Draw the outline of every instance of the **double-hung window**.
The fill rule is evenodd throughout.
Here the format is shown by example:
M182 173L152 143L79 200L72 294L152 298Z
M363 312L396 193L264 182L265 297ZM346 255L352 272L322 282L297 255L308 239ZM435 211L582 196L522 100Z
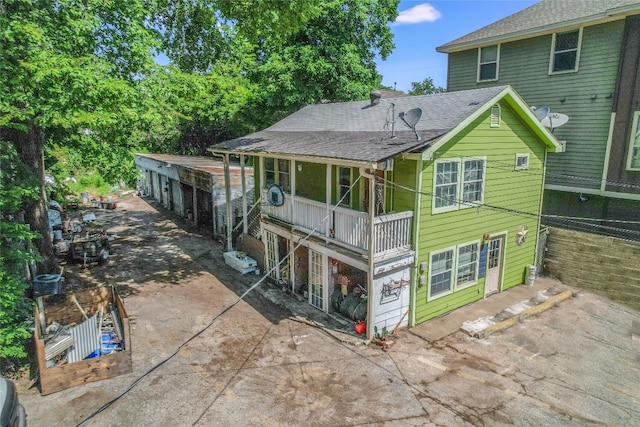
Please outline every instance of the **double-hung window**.
M455 248L450 248L443 251L432 253L430 260L430 271L429 296L434 297L444 295L452 292L452 288L454 269L454 258Z
M285 192L291 192L290 181L290 160L280 159L278 161L278 183Z
M273 184L277 184L286 192L290 192L290 181L289 160L269 158L265 158L264 161L265 177L266 185Z
M478 82L485 81L492 81L498 79L499 58L499 45L493 45L491 46L482 47L478 49L478 63L477 80Z
M433 213L445 212L462 208L475 206L483 202L485 175L485 158L470 158L468 159L449 159L436 161L433 198Z
M478 276L479 252L479 243L477 242L467 244L458 246L457 256L456 279L456 287L459 288L476 283Z
M579 62L581 40L582 38L582 28L570 31L557 33L553 35L552 42L551 57L549 74L577 71Z
M465 205L482 203L484 186L484 159L473 159L464 161L462 194L462 200Z
M459 180L460 160L450 160L436 162L435 171L434 210L440 212L456 209L458 201L457 199L459 191Z
M640 170L640 111L635 111L632 124L630 145L628 163L628 169L635 170Z
M479 266L479 254L480 246L478 241L458 245L458 246L431 253L429 271L429 283L428 298L432 299L446 295L477 283Z
M345 167L338 167L338 190L339 188L338 197L338 201L341 206L350 207L351 205L352 193L354 192L349 191L352 183L352 173L351 168Z

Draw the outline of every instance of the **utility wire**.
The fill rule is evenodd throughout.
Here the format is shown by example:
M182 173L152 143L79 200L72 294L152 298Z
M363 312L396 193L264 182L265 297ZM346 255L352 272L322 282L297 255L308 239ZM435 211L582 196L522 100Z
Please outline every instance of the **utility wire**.
M215 321L229 311L239 303L252 291L265 281L270 274L277 269L301 246L304 241L308 240L329 217L348 195L363 175L359 175L351 185L336 205L332 207L322 220L304 237L298 243L294 248L273 267L268 271L255 283L248 289L230 305L225 308L219 313L213 317L211 321L179 346L174 352L148 370L132 383L123 391L77 424L77 427L82 426L88 421L107 409L138 385L143 379L176 356L185 346L203 333L213 325Z
M570 179L601 184L603 183L610 186L615 186L623 188L636 189L640 189L640 185L621 181L611 181L592 176L584 176L567 174L559 172L554 172L547 169L539 168L520 169L517 173L527 175L552 177L557 178ZM497 160L492 160L491 162L487 162L486 168L498 169L510 171L514 171L514 164L515 163ZM457 158L456 159L461 157L442 157L437 159ZM466 158L471 159L474 157L463 157L463 161ZM504 166L493 166L496 164Z
M432 197L441 200L453 201L454 203L477 209L486 208L517 216L542 219L546 218L551 219L561 219L558 216L541 214L502 207L483 203L479 204L474 202L467 202L454 198L439 196L431 192L421 191L392 182L383 178L379 178L390 185L401 189L422 195ZM583 218L561 217L567 222L579 225L584 225L593 228L598 228L609 231L615 231L637 235L640 235L640 231L613 227L600 224L595 224L583 222ZM605 219L591 219L591 221L596 221L605 222L610 221ZM624 223L635 224L640 223L635 221L629 221Z

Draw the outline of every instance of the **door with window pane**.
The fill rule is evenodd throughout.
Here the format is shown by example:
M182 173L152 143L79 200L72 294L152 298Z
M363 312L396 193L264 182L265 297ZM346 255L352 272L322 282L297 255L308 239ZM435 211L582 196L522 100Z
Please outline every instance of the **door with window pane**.
M320 253L309 249L309 258L310 256L309 265L309 303L313 306L324 311L325 309L324 286L324 268L323 255Z
M489 242L489 250L487 260L487 269L485 289L485 294L487 295L493 293L498 292L499 288L501 265L503 241L503 236L501 236L492 238Z
M278 272L277 268L275 268L278 262L278 236L274 233L265 230L266 251L265 262L267 271L270 277L276 280L278 279Z

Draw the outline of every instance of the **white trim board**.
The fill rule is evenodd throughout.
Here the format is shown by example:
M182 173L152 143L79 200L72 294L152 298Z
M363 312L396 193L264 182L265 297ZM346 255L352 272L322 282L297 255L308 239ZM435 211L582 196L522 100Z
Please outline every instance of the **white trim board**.
M575 187L571 187L556 185L545 185L545 190L549 190L565 192L577 193L581 193L600 196L605 197L622 199L629 200L636 200L640 201L640 194L627 193L608 191L604 191L596 189L583 188Z

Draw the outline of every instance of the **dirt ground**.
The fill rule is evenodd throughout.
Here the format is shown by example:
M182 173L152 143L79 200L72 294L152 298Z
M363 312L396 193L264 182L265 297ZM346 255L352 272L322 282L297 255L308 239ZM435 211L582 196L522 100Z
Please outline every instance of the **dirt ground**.
M133 372L42 396L36 386L20 389L20 398L27 411L29 426L194 426L230 426L247 425L274 426L323 425L356 426L499 426L520 425L541 426L636 425L640 415L640 346L632 337L632 325L640 321L640 313L585 292L539 315L531 317L509 329L479 340L458 332L431 343L412 330L400 330L394 337L395 344L386 351L347 340L353 334L331 332L290 317L302 308L287 309L265 297L270 292L282 292L265 286L238 303L238 295L256 281L256 275L242 276L224 264L221 245L151 202L134 197L123 200L116 211L98 211L98 219L114 237L113 252L107 265L84 268L77 264L65 265L65 291L101 284L115 284L123 295L131 326ZM321 312L312 309L319 322L324 322ZM429 328L428 321L416 328Z
M192 223L166 210L152 199L143 199L134 195L130 195L118 201L117 210L88 210L97 214L97 227L105 230L112 238L110 259L103 266L96 262L85 265L76 261L70 261L65 257L60 257L65 279L60 291L67 293L79 289L103 285L116 285L121 295L125 298L139 291L139 285L145 283L161 282L163 286L178 285L186 279L196 276L203 269L214 272L233 291L239 295L257 280L253 275L237 275L225 265L223 256L224 248L223 242L215 239L205 230L194 227ZM258 293L252 293L245 300L253 305L259 305L264 316L277 318L290 315L289 312L271 304L264 304L264 298ZM71 218L81 219L87 209L68 213ZM195 262L195 268L191 265L191 261Z

